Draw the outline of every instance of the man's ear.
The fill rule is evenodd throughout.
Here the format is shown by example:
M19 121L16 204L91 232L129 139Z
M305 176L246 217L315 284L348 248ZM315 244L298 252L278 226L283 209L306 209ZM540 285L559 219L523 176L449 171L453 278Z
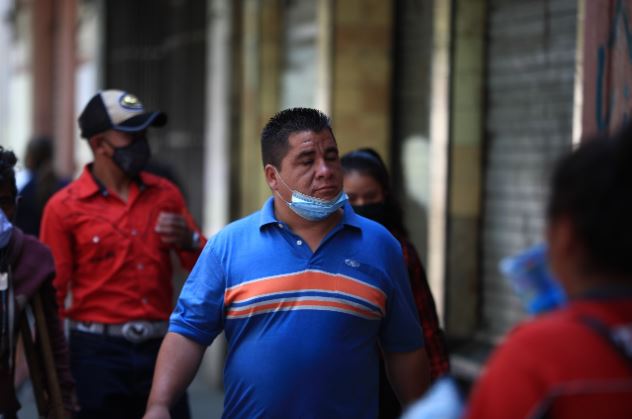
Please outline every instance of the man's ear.
M577 239L575 228L569 216L560 216L551 222L547 228L547 239L549 247L549 260L553 273L562 284L567 291L572 291L575 287L573 283L579 279L579 270L583 263L584 251L581 241Z
M267 163L264 167L264 173L266 182L269 186L271 190L275 191L277 190L279 181L278 176L278 172L276 168L272 165Z
M96 135L91 137L90 137L88 141L91 148L94 154L109 155L109 148L107 143L102 135Z

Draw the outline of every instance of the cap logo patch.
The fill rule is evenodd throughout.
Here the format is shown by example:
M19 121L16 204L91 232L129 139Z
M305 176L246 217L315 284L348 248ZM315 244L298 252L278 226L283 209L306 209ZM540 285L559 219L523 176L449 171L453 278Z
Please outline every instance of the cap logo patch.
M142 104L137 97L131 94L127 93L121 97L119 101L120 105L125 108L135 110L140 110L144 109Z

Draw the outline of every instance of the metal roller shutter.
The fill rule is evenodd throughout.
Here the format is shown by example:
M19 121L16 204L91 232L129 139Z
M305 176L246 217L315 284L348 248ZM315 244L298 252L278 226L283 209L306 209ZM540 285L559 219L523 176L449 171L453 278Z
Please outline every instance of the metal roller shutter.
M544 214L550 170L559 155L570 148L572 140L572 122L577 13L576 0L490 0L489 5L488 48L488 73L486 89L488 104L486 123L486 158L483 225L483 311L483 335L497 339L524 316L518 300L498 271L498 264L501 258L513 254L542 239L545 222Z

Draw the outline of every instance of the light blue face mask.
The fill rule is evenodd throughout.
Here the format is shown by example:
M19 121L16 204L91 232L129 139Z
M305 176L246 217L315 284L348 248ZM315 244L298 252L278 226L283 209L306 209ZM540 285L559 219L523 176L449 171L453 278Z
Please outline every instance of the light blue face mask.
M345 204L348 198L346 194L341 191L337 197L331 200L325 200L310 196L291 189L285 182L277 171L279 178L286 188L292 192L291 202L288 202L281 198L288 206L293 211L298 215L307 220L312 221L319 221L325 219Z
M2 210L0 208L0 249L6 247L12 234L13 226L8 219Z

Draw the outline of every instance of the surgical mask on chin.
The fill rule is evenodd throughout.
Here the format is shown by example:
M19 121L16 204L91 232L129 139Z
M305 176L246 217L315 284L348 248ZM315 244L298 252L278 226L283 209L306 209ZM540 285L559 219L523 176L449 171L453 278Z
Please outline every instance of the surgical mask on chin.
M11 236L13 228L13 226L6 216L2 210L0 210L0 250L7 246Z
M319 221L328 217L344 205L348 198L346 194L341 191L337 197L331 200L325 200L310 196L294 190L288 186L277 171L279 178L288 190L292 192L291 202L288 202L281 198L288 206L293 211L298 215L307 220L312 221Z
M149 145L146 138L138 139L126 146L120 147L114 147L114 152L112 159L117 166L129 177L135 177L143 170L151 155Z

